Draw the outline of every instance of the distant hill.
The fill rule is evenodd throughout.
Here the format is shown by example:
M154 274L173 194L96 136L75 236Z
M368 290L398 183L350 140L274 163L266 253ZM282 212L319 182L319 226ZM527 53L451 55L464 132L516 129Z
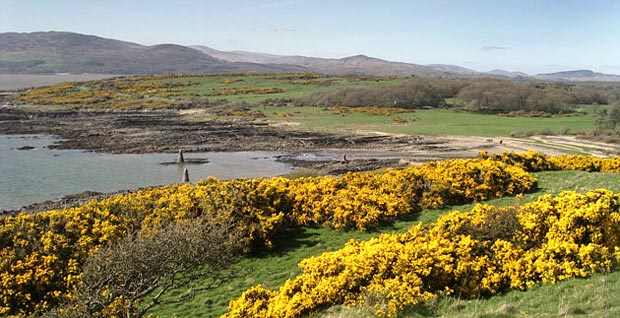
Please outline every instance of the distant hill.
M448 72L467 75L477 75L481 73L474 70L459 66L455 65L439 64L430 64L425 66L443 70Z
M160 44L151 46L88 35L66 32L49 32L17 33L0 33L0 74L52 74L59 73L82 74L110 74L115 75L182 73L304 72L309 71L327 74L355 74L433 77L468 77L531 78L526 73L495 70L484 73L455 65L439 64L422 65L384 60L364 55L358 55L342 58L326 58L282 55L242 51L222 51L205 46L185 46L174 44ZM620 76L593 72L588 70L581 70L537 75L532 78L551 81L620 81Z
M290 56L242 51L221 51L204 46L190 46L223 61L238 62L269 63L273 64L296 65L302 66L316 72L328 74L358 74L381 75L399 75L403 76L412 75L424 77L434 76L451 77L463 75L440 67L425 66L416 64L388 61L363 55L357 55L339 59L298 56Z
M576 70L572 71L567 71L552 73L542 74L538 74L534 76L537 79L543 80L558 81L588 82L603 82L620 81L620 75L607 74L595 72L590 70Z
M530 76L529 75L525 73L521 72L511 72L503 70L497 69L495 69L485 73L487 74L499 76L503 76L511 78L516 78L521 77L525 78Z
M130 74L188 73L207 72L239 72L258 71L263 72L286 71L302 71L305 69L297 66L263 65L251 63L235 63L223 62L200 51L189 47L173 44L162 44L150 46L146 46L135 43L67 32L36 32L32 33L0 33L0 73L28 73L32 74L59 73Z
M233 62L242 62L263 64L267 64L272 63L277 64L284 56L280 55L242 51L222 51L205 46L201 45L192 45L188 47L190 47L201 51L213 57L224 61Z

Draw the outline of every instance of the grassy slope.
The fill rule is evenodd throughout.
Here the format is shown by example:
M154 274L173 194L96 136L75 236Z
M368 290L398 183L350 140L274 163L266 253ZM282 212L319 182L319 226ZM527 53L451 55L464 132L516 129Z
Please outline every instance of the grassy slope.
M425 223L434 222L438 216L452 210L469 210L474 205L462 205L439 210L429 211L413 217L412 220L398 222L391 227L372 233L356 231L339 231L323 228L309 228L287 233L280 238L272 252L243 259L237 266L245 271L236 279L225 283L211 290L194 290L195 297L185 303L159 306L153 313L165 317L217 317L226 311L228 301L237 297L246 289L258 284L263 284L275 289L288 278L292 278L299 273L297 263L305 258L341 248L350 239L364 240L382 233L401 232L421 221ZM590 173L574 171L563 171L559 172L543 172L535 174L539 180L540 191L525 195L522 201L530 201L544 193L557 194L564 190L584 191L588 189L605 187L616 192L620 191L620 174L598 173ZM495 310L499 303L509 301L501 297L496 297L490 300L483 300L475 302L448 299L438 305L437 310L453 311L464 306L474 306L473 310L477 310L476 304L488 302L488 310ZM508 294L525 295L526 299L534 299L539 296L527 296L532 293L550 294L549 287L540 287L527 292L517 292ZM516 198L502 198L487 203L497 205L508 205L517 203ZM356 309L344 309L344 314L331 311L326 316L343 314L345 318L363 313ZM596 279L620 280L620 273L609 277L603 276ZM557 290L555 298L560 297L564 294ZM584 280L577 283L589 284ZM618 302L610 300L610 305ZM611 292L604 290L603 294ZM462 317L458 314L452 317ZM197 283L197 287L202 285Z
M574 279L561 282L554 285L546 285L536 286L526 291L512 291L504 295L485 299L465 300L448 297L442 297L428 309L404 313L398 317L407 318L438 317L447 318L514 318L537 317L543 318L562 317L592 317L603 318L620 316L620 306L616 305L620 302L620 271L607 274L596 274L587 279ZM316 316L316 318L337 318L352 317L367 318L374 317L369 311L362 307L354 308L347 308L340 306L332 308Z

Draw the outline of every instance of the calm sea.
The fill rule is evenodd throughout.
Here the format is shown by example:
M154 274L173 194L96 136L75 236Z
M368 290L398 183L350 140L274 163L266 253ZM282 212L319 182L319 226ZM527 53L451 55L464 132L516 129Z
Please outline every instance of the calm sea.
M60 198L66 195L87 191L106 192L135 189L150 186L177 183L182 180L183 169L187 168L192 182L211 176L223 179L266 177L281 175L290 171L292 167L276 161L277 153L267 152L248 152L186 153L184 158L207 159L208 163L179 165L175 164L161 164L175 162L178 154L105 154L72 150L51 150L46 147L56 141L55 137L24 135L14 136L0 135L0 210L16 209L33 203ZM23 146L35 147L30 150L17 150Z

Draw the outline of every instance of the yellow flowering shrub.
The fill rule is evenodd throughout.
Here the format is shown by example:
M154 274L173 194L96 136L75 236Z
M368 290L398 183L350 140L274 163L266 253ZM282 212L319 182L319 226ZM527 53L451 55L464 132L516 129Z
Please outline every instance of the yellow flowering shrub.
M126 220L109 214L109 210L90 203L81 207L64 210L55 210L36 214L11 216L0 218L0 254L2 258L0 265L0 275L2 287L0 294L0 315L23 315L36 311L49 309L68 297L72 289L79 283L80 265L96 247L106 242L115 240L125 236Z
M509 165L499 161L481 158L474 159L459 159L436 162L429 162L418 167L424 176L424 196L421 203L423 208L439 208L446 204L460 204L468 202L485 200L499 197L505 195L514 195L526 192L535 188L537 184L536 179L519 167Z
M239 299L231 301L224 318L243 317L304 317L335 304L358 304L372 298L375 304L375 313L381 316L392 317L407 306L422 305L435 298L439 293L472 298L501 293L512 287L523 289L538 283L547 283L575 277L585 277L591 273L617 269L620 263L620 196L606 190L596 190L583 194L564 192L556 197L542 196L537 201L518 207L497 207L478 205L468 212L453 212L443 216L434 225L414 225L407 233L387 234L362 242L351 240L342 249L306 259L299 264L302 274L285 282L278 291L271 291L259 286L241 295Z
M353 227L363 230L370 228L375 228L381 224L395 219L399 216L410 213L419 208L415 205L417 192L421 190L421 175L413 171L394 171L385 173L366 172L362 173L350 173L340 178L328 177L313 177L297 179L289 191L292 199L292 217L298 224L305 226L320 224L330 226L334 228ZM405 179L405 175L410 178Z
M403 215L429 208L440 208L447 204L458 204L495 198L505 195L513 195L529 191L536 187L536 179L519 167L510 166L501 162L488 159L459 159L428 163L421 166L383 172L350 173L337 179L329 176L300 178L291 183L290 194L292 198L292 217L302 226L322 224L336 228L353 227L363 230L376 227Z
M479 157L484 158L490 158L494 160L504 162L510 165L520 166L529 172L563 170L577 170L591 172L620 172L620 157L600 158L589 155L569 155L547 156L541 153L530 151L520 153L510 152L490 156L485 152L480 152Z
M600 158L592 156L580 155L561 155L550 158L551 161L563 170L579 170L591 172L620 172L620 157L606 158Z
M147 189L88 203L74 208L0 218L0 275L2 287L0 291L0 315L13 315L24 316L36 311L47 310L63 301L80 282L81 266L88 256L104 244L116 241L135 231L152 231L179 219L208 215L213 222L228 220L236 224L237 230L241 231L249 250L252 247L270 245L270 240L276 231L284 227L283 213L275 209L283 209L279 204L279 185L287 183L287 179L276 178L272 179L236 180L226 182L209 178L200 185L176 185Z

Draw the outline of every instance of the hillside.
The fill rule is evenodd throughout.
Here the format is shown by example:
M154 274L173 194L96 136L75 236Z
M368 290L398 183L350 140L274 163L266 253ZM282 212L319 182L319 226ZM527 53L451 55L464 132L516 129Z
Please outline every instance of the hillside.
M452 77L475 74L475 71L471 71L471 74L464 72L456 72L450 69L444 67L426 66L416 64L388 61L363 55L357 55L338 59L301 56L291 56L241 51L221 51L204 46L191 46L223 61L281 64L297 65L305 67L315 72L327 74L363 74L384 76L387 75L394 75L405 76L412 75L424 77L438 76L447 77Z
M511 78L517 78L521 77L525 78L529 76L528 74L521 72L512 72L499 69L493 69L495 70L488 71L487 74L499 76L503 76Z
M537 79L543 80L560 81L583 82L613 82L620 81L620 75L608 74L600 73L589 70L574 70L572 71L566 71L553 73L539 74L533 76Z
M29 74L64 73L125 74L195 73L204 72L241 72L256 71L260 72L303 71L302 67L275 65L262 65L251 63L235 63L223 62L200 51L189 47L173 44L161 44L149 46L89 35L85 35L67 32L35 32L33 33L0 33L0 69L0 73Z
M526 73L495 70L484 73L455 65L443 64L435 64L423 65L385 60L364 55L357 55L341 58L328 58L282 55L242 51L223 51L200 45L188 46L173 44L160 44L149 46L124 41L68 32L52 32L14 33L0 33L0 74L49 74L64 73L79 74L83 73L129 75L140 74L194 73L294 72L305 72L309 71L326 74L357 74L387 76L402 76L464 78L490 77L509 78L530 78L552 81L620 81L620 75L598 73L587 70L540 74L530 77Z
M430 64L425 66L443 70L448 72L466 75L475 75L480 73L477 71L463 67L457 65L439 64Z

